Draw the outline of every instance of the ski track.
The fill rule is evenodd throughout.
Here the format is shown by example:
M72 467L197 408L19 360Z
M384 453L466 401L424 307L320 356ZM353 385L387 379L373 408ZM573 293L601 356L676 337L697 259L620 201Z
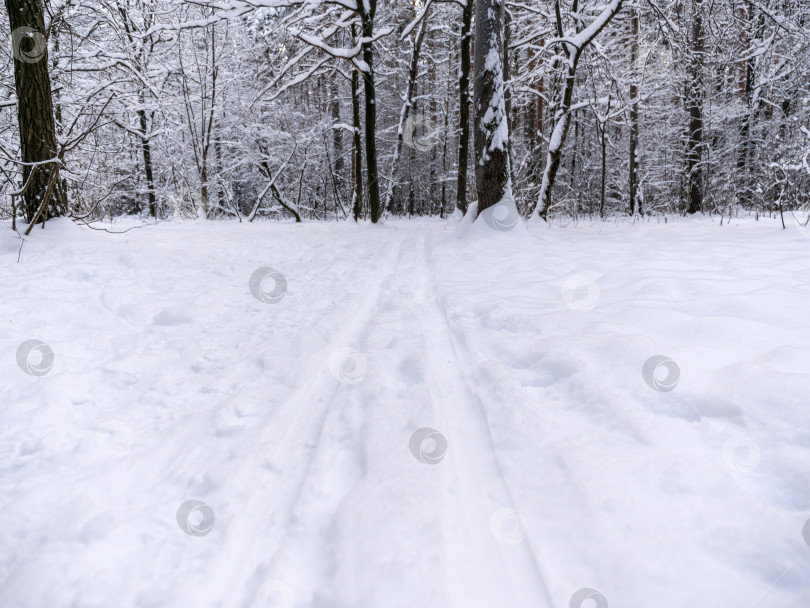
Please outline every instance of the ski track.
M810 270L810 259L797 252L774 258L795 265L766 279L750 267L771 245L750 241L729 256L727 243L688 250L689 239L717 226L670 226L676 244L662 245L646 260L657 227L633 227L635 240L591 231L457 237L448 226L419 223L375 227L275 226L268 241L262 227L217 226L233 249L209 250L210 231L193 224L158 228L130 238L149 243L143 251L129 248L128 237L87 234L61 224L32 244L5 279L22 285L8 303L8 316L55 348L58 366L45 378L25 377L14 367L0 385L6 397L6 432L0 433L0 510L9 524L0 528L0 568L0 605L20 608L190 606L250 608L401 608L424 605L464 608L567 606L573 591L595 587L615 605L793 606L810 595L801 573L810 563L799 533L810 498L800 487L806 480L807 448L776 446L810 436L798 399L809 328L801 322L803 305L782 296L781 317L765 317L774 288L807 302L807 292L793 274ZM682 362L683 382L671 395L637 388L640 361L662 349ZM781 381L795 388L769 417L767 390L753 400L733 387L740 373L764 375L759 366L780 366ZM752 435L763 447L762 465L755 474L730 473L721 456L723 442L733 435ZM261 304L247 292L247 276L259 266L278 267L288 278L288 293L279 304ZM603 293L595 312L572 311L559 295L565 277L582 272L598 281ZM203 500L216 512L215 526L203 539L184 534L173 519L178 506L190 498ZM408 449L412 433L427 426L447 437L447 454L436 464L421 463ZM343 382L333 374L349 351L368 367L360 382ZM600 251L592 257L576 248L583 238L600 238ZM2 340L16 348L21 328L9 326ZM107 442L119 430L128 441L111 451ZM706 368L719 369L719 388L712 388ZM682 578L693 564L705 577ZM6 240L1 254L17 256ZM724 336L723 345L704 336Z
M468 545L463 554L478 557L473 563L457 562L455 588L461 601L454 604L460 607L473 605L552 606L540 563L526 542L505 543L493 534L489 523L499 510L514 510L514 501L501 469L490 435L487 415L481 403L477 380L470 374L472 358L448 318L431 269L436 264L425 250L420 258L419 276L424 277L419 302L424 315L423 350L427 357L436 402L440 404L450 434L451 450L448 459L453 468L447 492L449 505L444 509L445 525L455 536L446 548ZM465 513L466 527L454 526L455 513Z

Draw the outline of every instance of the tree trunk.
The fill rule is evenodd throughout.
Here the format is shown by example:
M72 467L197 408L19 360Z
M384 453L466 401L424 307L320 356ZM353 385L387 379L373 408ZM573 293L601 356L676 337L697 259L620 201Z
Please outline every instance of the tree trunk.
M148 131L147 118L145 109L142 108L138 110L141 140L141 144L145 175L147 184L147 194L148 198L149 212L152 217L157 217L157 210L153 176L153 171L151 155L151 143Z
M448 37L448 47L447 51L448 61L448 74L447 83L444 101L444 129L442 159L441 208L440 217L444 218L447 212L447 166L449 131L450 101L453 82L452 68L453 64L452 57L452 41Z
M638 180L637 174L638 168L639 109L639 94L636 65L639 50L638 41L639 15L637 7L632 7L630 18L630 49L631 75L630 94L629 157L629 203L631 216L636 213ZM640 204L637 211L641 212ZM603 150L603 163L604 161L604 148Z
M437 142L436 140L430 149L429 190L430 195L428 215L432 215L434 211L438 197L438 184L437 179L438 157ZM436 75L436 63L432 60L429 67L430 100L428 105L430 114L429 121L438 131L437 121L438 115L438 105L436 93L437 76ZM433 56L433 49L432 38L428 40L428 55ZM437 133L431 135L436 138Z
M555 114L555 126L552 132L548 146L547 155L536 214L545 220L551 204L551 195L561 161L562 151L570 126L570 110L576 75L576 62L572 59L567 67L564 87L561 99Z
M458 159L457 192L456 206L462 213L466 213L467 207L467 177L470 131L470 91L471 47L473 4L473 0L467 0L462 13L462 19L460 49L460 65L459 86L460 94L459 117L460 129Z
M754 85L756 61L756 57L748 57L741 66L738 85L745 109L740 128L740 139L737 160L737 169L739 174L738 183L739 200L745 205L749 205L752 199L751 184L748 168L748 159L751 140L750 135L751 124L755 113L754 106ZM740 39L740 55L746 55L749 44L749 30L752 26L750 9L742 6L739 10L740 20L743 24ZM761 30L757 36L761 38Z
M693 0L693 14L690 43L689 76L687 87L686 109L689 115L688 136L686 153L687 171L687 213L692 214L701 211L703 204L703 170L702 166L703 156L703 98L704 94L703 75L703 69L705 42L705 36L702 19L702 0Z
M359 88L359 74L357 70L353 68L352 73L351 89L353 124L353 151L352 164L353 182L354 186L353 191L353 217L357 223L362 214L363 194L362 153ZM354 25L352 27L352 36L356 41L356 29Z
M606 185L606 137L607 123L601 124L598 115L596 121L598 133L600 138L601 156L601 169L600 192L600 201L599 212L600 218L604 217L604 209ZM608 114L610 104L608 101Z
M512 184L516 184L516 176L514 172L514 167L511 161L514 157L513 140L513 134L514 128L513 121L512 98L511 92L506 86L511 77L511 73L509 53L509 48L512 30L511 17L509 10L504 8L504 34L503 57L503 69L504 91L506 121L507 125L508 141L507 150L510 161L509 166L510 175L509 176Z
M370 218L373 223L377 223L381 216L376 143L376 96L373 63L374 58L372 41L377 0L366 0L358 4L362 27L362 36L365 41L362 45L363 59L368 69L363 72L365 99L365 130L367 174L368 181Z
M343 128L333 128L333 137L334 171L335 187L341 200L344 196L344 173ZM330 94L331 98L331 116L333 121L333 125L339 125L341 121L340 109L340 95L338 79L338 75L333 75Z
M44 222L49 218L64 215L67 211L67 196L59 176L59 164L56 137L51 86L48 70L47 45L41 0L6 0L12 38L21 159L24 164L22 172L23 184L29 183L23 197L23 208L27 222L32 222L46 198L49 183L54 180L47 206L38 217Z
M474 80L475 110L475 133L474 138L477 200L479 213L501 202L513 205L511 198L511 182L509 174L508 139L508 127L505 104L503 74L504 34L504 0L477 0L476 15Z

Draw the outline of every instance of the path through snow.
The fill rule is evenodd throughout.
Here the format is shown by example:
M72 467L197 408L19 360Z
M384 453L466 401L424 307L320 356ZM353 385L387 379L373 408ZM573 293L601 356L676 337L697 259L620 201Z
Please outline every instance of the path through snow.
M0 605L18 608L111 607L411 608L568 607L578 589L595 589L609 606L794 607L810 602L810 526L801 534L810 514L810 424L805 397L810 378L810 239L770 222L745 221L723 227L705 220L676 223L545 229L534 225L528 233L457 235L454 225L435 222L390 223L384 226L199 223L159 225L115 235L57 222L33 233L22 248L4 224L0 243L0 279L4 287L0 374ZM262 266L283 272L287 292L273 304L251 295L249 277ZM16 359L20 345L35 338L55 353L52 369L43 375L22 370ZM196 536L180 530L176 512L192 498L210 507L214 526ZM667 391L665 366L645 382L641 368L658 354L678 365Z

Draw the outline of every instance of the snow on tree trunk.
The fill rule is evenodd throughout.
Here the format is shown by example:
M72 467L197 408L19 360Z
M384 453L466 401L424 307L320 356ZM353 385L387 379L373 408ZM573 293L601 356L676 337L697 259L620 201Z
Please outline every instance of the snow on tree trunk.
M500 230L510 230L516 226L519 220L512 193L509 164L509 135L504 93L503 69L504 61L504 0L477 0L476 9L474 81L475 122L474 126L475 166L478 213L493 227Z

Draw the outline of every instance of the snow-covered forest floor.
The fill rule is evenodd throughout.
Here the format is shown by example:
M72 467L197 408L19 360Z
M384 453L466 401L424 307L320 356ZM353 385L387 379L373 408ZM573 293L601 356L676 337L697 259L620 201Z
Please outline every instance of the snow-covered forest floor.
M0 380L0 607L468 608L613 607L792 608L810 603L810 470L810 237L775 221L681 219L669 224L598 224L566 228L532 225L527 232L489 233L482 224L462 233L451 223L390 221L384 225L174 222L112 235L55 219L21 243L5 223L0 231L0 279L3 284ZM277 270L260 284L249 280L260 267Z

